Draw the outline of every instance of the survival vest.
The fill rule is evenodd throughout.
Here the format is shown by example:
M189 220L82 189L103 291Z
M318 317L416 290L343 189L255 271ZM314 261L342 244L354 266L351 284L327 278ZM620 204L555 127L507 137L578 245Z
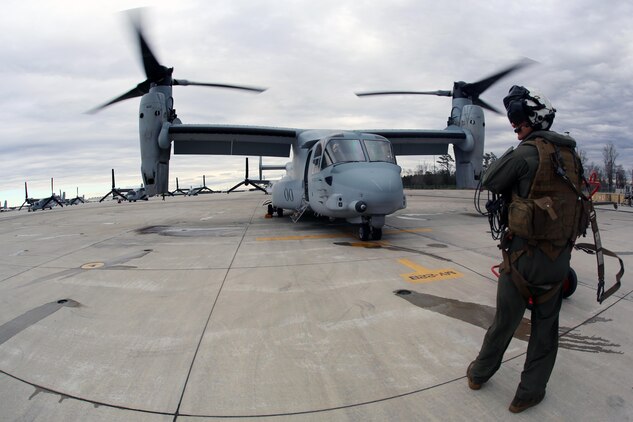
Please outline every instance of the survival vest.
M591 198L582 193L582 185L584 178L582 166L579 158L572 148L559 146L539 137L523 142L536 147L539 155L539 163L527 198L520 197L517 193L513 193L512 201L508 208L508 231L499 246L503 254L503 261L499 269L511 274L511 279L526 300L532 297L534 304L543 303L553 298L561 287L563 282L557 283L544 293L534 297L529 288L533 287L519 272L514 264L528 249L510 252L507 246L508 241L514 234L528 240L528 246L536 246L554 260L567 245L573 245L577 249L596 255L598 270L597 301L601 303L619 289L624 271L623 261L613 252L602 247L597 222L596 213ZM615 284L605 290L605 277L604 255L619 259L620 269L615 276L616 280ZM579 235L585 235L590 223L595 244L584 243L574 244Z
M589 224L587 201L577 194L581 189L583 177L583 168L579 158L572 148L553 144L540 136L522 143L537 147L539 158L539 163L527 198L520 197L517 193L513 193L512 200L509 206L508 225L510 233L523 237L532 243L540 244L547 240L556 249L563 248L574 243L577 237L584 235Z

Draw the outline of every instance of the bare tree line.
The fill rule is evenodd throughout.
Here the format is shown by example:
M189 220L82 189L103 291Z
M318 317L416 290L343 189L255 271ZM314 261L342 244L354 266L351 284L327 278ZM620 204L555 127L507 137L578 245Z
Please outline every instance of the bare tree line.
M633 181L633 168L629 169L628 174L623 165L616 163L619 155L614 144L610 142L604 146L602 151L603 165L599 165L594 162L588 163L587 154L583 149L577 149L587 179L594 173L601 186L601 191L608 192L613 192L617 189L624 189L626 185ZM438 157L433 165L426 163L418 165L415 170L405 170L402 178L405 188L428 188L450 186L455 186L454 160L451 155L446 154ZM486 152L483 157L483 173L498 158L493 152Z
M633 168L629 172L631 178L628 177L627 172L621 164L617 164L617 159L619 155L615 146L611 141L604 146L602 151L603 163L602 167L594 162L587 163L586 153L579 149L579 153L585 172L585 176L588 177L595 173L601 184L602 191L613 192L617 189L624 189L631 179L633 181Z

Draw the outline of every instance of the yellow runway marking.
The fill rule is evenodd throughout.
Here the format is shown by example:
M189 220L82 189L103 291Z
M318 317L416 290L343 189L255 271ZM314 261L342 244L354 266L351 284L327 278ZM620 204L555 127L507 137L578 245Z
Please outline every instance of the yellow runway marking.
M411 229L401 229L385 231L384 233L402 233L400 232L411 233L430 232L432 232L432 228L415 228Z
M341 238L356 238L357 236L352 233L344 233L339 233L320 234L310 235L294 235L288 236L266 237L261 237L255 239L258 241L284 241L295 240L318 239ZM425 232L430 232L433 230L429 228L416 228L412 229L408 229L386 230L382 234L414 233Z
M423 283L436 281L449 279L462 278L463 274L452 269L429 269L406 259L399 259L398 262L414 270L414 273L400 274L406 281L413 283Z
M340 238L345 238L356 237L351 233L336 233L334 234L328 234L306 235L280 236L278 237L261 237L255 239L258 241L279 241L296 240L317 239Z

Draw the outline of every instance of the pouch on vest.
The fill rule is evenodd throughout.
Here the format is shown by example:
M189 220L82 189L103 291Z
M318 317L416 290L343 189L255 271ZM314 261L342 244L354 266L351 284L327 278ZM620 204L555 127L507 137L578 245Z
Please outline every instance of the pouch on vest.
M562 219L558 217L565 215L566 207L574 207L576 204L567 204L564 198L559 198L555 202L551 197L547 196L535 199L530 199L522 198L517 195L513 195L512 201L509 207L509 217L508 226L511 232L525 239L558 241L562 239L574 239L577 232L576 220L567 218Z

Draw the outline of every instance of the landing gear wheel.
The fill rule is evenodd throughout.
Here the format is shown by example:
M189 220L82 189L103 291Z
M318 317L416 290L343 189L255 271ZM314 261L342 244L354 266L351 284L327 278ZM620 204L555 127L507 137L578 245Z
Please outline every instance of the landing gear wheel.
M277 208L277 216L279 217L283 217L284 213L284 212L283 208Z
M359 238L361 241L365 241L369 240L370 236L370 228L369 224L365 223L364 223L359 226L358 234Z
M567 298L571 296L575 291L577 287L577 276L574 270L570 268L567 278L563 282L562 288L563 292L563 298Z
M372 240L381 240L382 236L382 228L373 227L373 225L370 230L370 236Z

